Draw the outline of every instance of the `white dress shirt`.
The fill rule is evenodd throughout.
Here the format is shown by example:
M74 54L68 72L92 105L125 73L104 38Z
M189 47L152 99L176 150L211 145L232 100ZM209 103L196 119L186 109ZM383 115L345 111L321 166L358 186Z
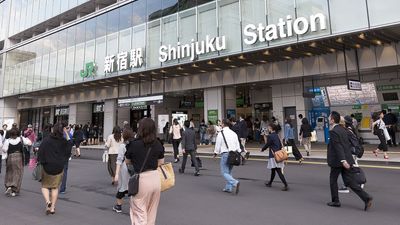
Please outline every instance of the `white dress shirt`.
M224 127L221 132L217 135L214 153L216 154L220 154L225 153L231 151L236 151L240 152L241 151L239 142L237 134L228 127ZM229 148L229 150L227 147L224 141L222 133L222 131L226 139L227 144Z

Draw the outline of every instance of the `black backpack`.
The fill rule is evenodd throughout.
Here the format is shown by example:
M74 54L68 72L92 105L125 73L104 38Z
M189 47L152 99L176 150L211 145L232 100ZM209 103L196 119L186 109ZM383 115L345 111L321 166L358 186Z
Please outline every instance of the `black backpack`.
M363 144L362 139L358 137L357 136L355 133L348 129L347 130L348 136L351 147L351 150L352 154L357 156L357 158L362 158L362 157L364 153L364 148L362 144Z

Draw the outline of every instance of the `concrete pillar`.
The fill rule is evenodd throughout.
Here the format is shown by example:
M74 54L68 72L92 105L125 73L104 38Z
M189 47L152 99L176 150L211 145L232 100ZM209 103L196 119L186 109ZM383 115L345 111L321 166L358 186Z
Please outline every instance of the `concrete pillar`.
M0 124L7 124L10 129L11 127L11 125L19 121L18 115L18 111L17 106L18 100L16 97L12 97L10 98L6 98L0 99Z
M77 103L76 120L76 124L87 124L88 122L91 123L92 121L92 104L90 103L79 103L78 105Z
M224 91L223 87L216 87L218 88L213 88L205 89L204 92L204 117L206 122L207 122L212 118L209 118L210 109L211 110L217 110L217 117L220 121L221 120L225 117L225 109L224 102L225 104L224 97ZM211 121L214 122L216 121Z
M77 104L73 103L75 104L70 104L69 107L69 111L68 124L76 124L77 118Z
M112 133L112 130L114 126L116 121L117 111L117 106L116 101L115 99L111 99L109 100L105 100L104 105L104 136L105 138Z
M130 108L128 107L126 108L118 108L118 120L117 122L118 126L122 127L124 121L128 121L130 124Z
M228 118L230 116L237 117L236 114L237 114L236 107L236 88L234 87L225 87L225 111L223 116L224 118ZM228 115L228 111L235 112L235 115Z

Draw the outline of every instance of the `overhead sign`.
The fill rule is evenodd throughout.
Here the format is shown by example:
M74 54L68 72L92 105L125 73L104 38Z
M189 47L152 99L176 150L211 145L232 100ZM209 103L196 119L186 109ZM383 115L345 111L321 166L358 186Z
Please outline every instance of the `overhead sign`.
M351 90L361 91L362 89L361 82L357 80L350 80L349 78L348 83L348 89Z
M133 98L123 99L118 99L118 106L121 107L137 107L146 106L149 104L153 104L162 103L163 101L163 95L159 95L155 96L150 96Z
M248 45L255 44L258 40L259 42L272 41L277 39L281 39L297 35L303 35L309 31L314 32L327 29L326 19L325 15L321 13L316 14L312 15L308 18L304 17L299 17L294 20L291 15L286 16L286 22L283 18L279 18L277 24L269 24L265 26L260 22L257 27L255 24L249 24L245 26L243 32L245 36L244 42Z
M378 91L385 91L396 90L400 90L400 84L393 84L389 85L378 85L377 88Z
M131 68L138 68L142 67L144 61L143 60L143 52L142 48L131 49L129 56L127 51L123 51L117 54L117 56L113 55L109 55L105 57L104 64L104 71L106 74L109 73L114 73L112 72L127 70Z

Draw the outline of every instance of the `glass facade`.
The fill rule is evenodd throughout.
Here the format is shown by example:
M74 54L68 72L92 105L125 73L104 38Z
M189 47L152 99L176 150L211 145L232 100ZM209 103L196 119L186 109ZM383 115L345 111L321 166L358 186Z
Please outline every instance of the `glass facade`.
M6 61L0 68L3 72L3 96L12 95L43 89L77 83L84 81L129 73L189 62L189 58L174 59L161 63L159 59L159 49L161 45L177 47L178 43L183 45L216 37L226 36L226 49L199 55L198 60L233 54L270 46L294 43L298 41L368 28L368 18L372 27L400 21L400 16L393 8L398 1L392 0L380 5L378 0L356 0L352 1L338 0L210 0L137 0L52 34L46 37L9 51L2 56ZM299 17L307 17L320 12L326 16L327 29L276 40L260 42L250 45L244 43L243 28L249 24L277 24L282 17L285 21L288 15L294 20ZM10 26L10 33L18 32L48 18L85 2L81 0L66 1L56 0L11 0L0 3L0 10L7 7L8 2L13 2L10 19L14 24ZM140 67L129 67L125 70L116 71L118 53L128 52L128 61L132 60L131 49L142 49L144 64ZM81 74L87 63L95 63L94 76L82 77ZM114 56L113 61L114 72L105 73L105 56ZM0 30L0 37L8 30L2 26ZM33 10L25 10L25 6ZM16 6L20 6L17 11Z

